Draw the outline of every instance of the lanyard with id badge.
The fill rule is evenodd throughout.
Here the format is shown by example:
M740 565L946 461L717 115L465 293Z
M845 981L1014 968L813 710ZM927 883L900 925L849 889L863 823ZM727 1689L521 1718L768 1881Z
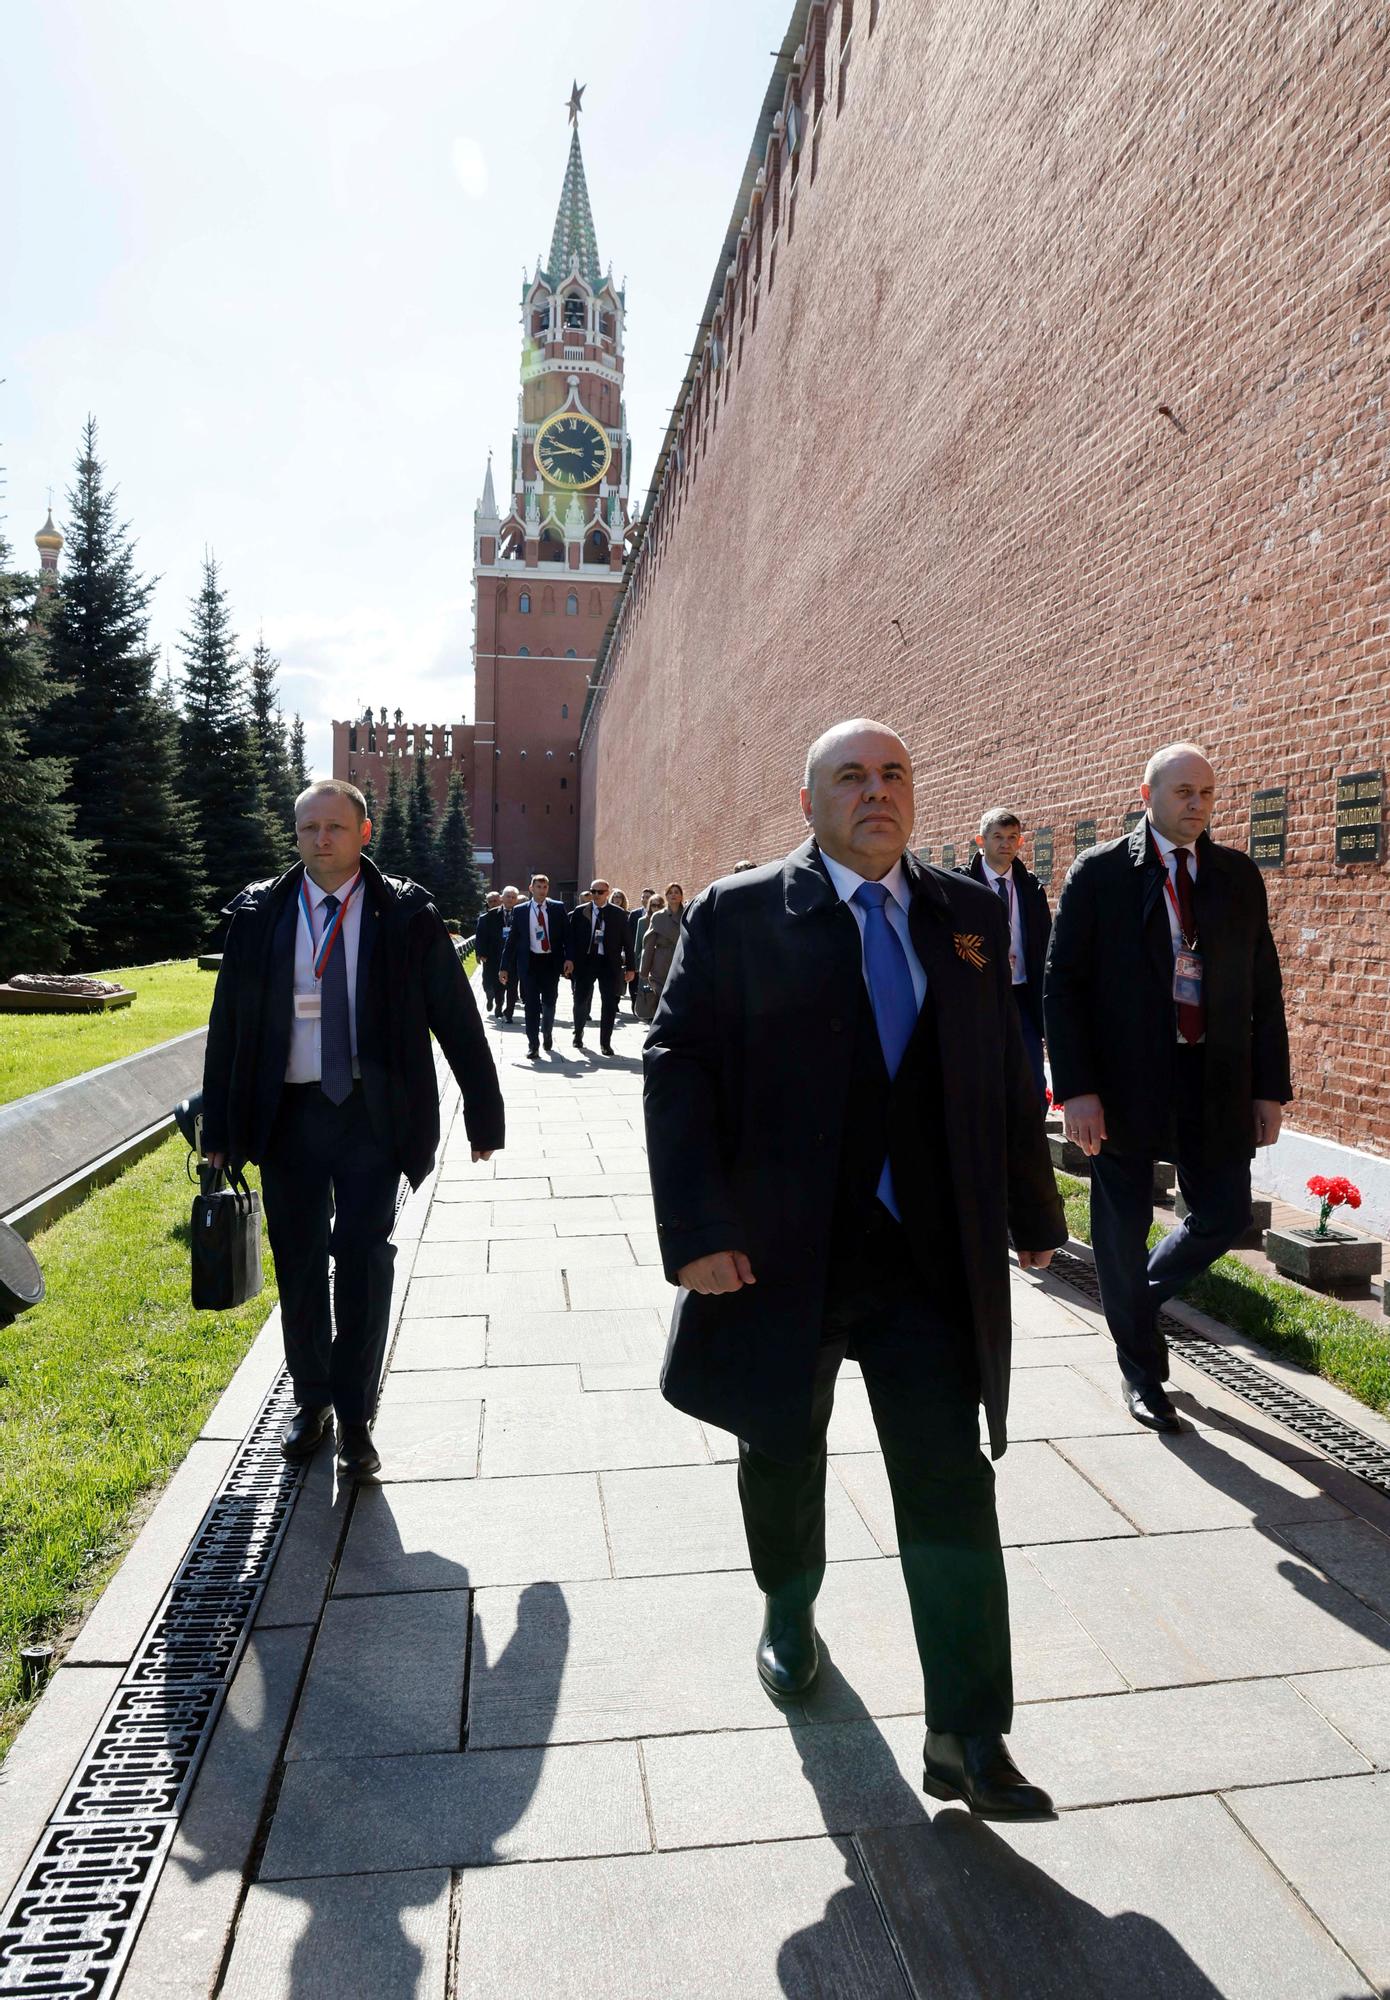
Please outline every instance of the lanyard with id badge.
M294 991L294 1010L296 1021L320 1021L322 1008L321 981L329 959L342 931L348 906L361 881L360 873L347 896L342 900L324 937L314 954L313 967L315 989L308 992ZM312 950L314 934L313 916L305 878L300 879L300 904Z
M1165 864L1164 871L1164 888L1176 917L1182 946L1175 949L1172 998L1180 1006L1200 1007L1203 1000L1203 961L1197 946L1196 934L1189 936L1171 878Z

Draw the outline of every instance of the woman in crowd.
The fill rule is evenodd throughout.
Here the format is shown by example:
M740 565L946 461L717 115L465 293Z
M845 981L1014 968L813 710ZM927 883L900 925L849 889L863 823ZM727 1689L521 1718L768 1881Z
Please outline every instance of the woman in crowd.
M648 917L642 940L638 982L641 988L638 1006L640 1018L649 1021L653 1018L671 964L680 930L683 890L679 883L671 883L666 888L664 898L653 898L654 907Z

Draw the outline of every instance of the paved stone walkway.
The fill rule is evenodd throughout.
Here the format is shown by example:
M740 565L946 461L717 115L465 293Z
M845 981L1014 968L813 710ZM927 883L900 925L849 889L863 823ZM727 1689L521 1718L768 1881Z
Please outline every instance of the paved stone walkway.
M624 1024L613 1062L558 1052L533 1069L519 1025L494 1031L510 1119L506 1153L475 1167L459 1120L400 1251L401 1314L377 1432L385 1467L380 1486L336 1495L326 1454L308 1478L270 1593L121 1992L202 1995L221 1969L224 2000L580 1996L585 2000L826 1995L839 2000L1041 2000L1151 1992L1172 2000L1339 2000L1390 1991L1390 1505L1190 1370L1174 1384L1192 1430L1175 1441L1137 1431L1121 1406L1109 1341L1087 1302L1055 1282L1014 1277L1017 1351L1009 1452L998 1468L1021 1704L1012 1745L1063 1809L1056 1824L992 1829L920 1793L920 1686L885 1477L861 1383L846 1370L833 1423L821 1683L806 1704L780 1708L762 1693L751 1662L761 1603L745 1562L729 1437L672 1411L655 1388L671 1295L657 1262L641 1132L639 1028Z

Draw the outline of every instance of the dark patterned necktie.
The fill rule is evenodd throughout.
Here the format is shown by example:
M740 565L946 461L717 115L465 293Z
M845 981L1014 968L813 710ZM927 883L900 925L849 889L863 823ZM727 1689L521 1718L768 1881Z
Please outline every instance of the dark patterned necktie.
M346 964L346 941L341 931L330 952L321 980L321 1089L331 1102L341 1105L350 1096L353 1084ZM339 907L338 899L330 894L323 900L324 936L328 935Z

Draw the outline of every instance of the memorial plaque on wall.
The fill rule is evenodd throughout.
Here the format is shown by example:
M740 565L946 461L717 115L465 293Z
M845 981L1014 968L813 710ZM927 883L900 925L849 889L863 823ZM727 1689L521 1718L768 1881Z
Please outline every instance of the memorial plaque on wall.
M1143 807L1126 811L1123 820L1123 831L1126 836L1132 833L1136 827L1142 823L1146 815Z
M1338 864L1381 862L1383 854L1384 771L1369 771L1336 778L1335 859Z
M1074 831L1074 840L1075 850L1078 855L1096 845L1097 835L1097 821L1093 818L1076 821Z
M954 845L950 843L943 843L941 857L941 866L947 869L954 868L956 860L956 851Z
M1287 803L1285 787L1271 787L1252 793L1249 854L1259 868L1278 869L1284 867L1287 829Z
M1048 887L1052 879L1054 855L1053 831L1051 827L1043 827L1035 830L1032 840L1032 870L1041 884Z
M924 865L929 865L931 862L931 849L929 845L922 845L916 852L917 859Z

